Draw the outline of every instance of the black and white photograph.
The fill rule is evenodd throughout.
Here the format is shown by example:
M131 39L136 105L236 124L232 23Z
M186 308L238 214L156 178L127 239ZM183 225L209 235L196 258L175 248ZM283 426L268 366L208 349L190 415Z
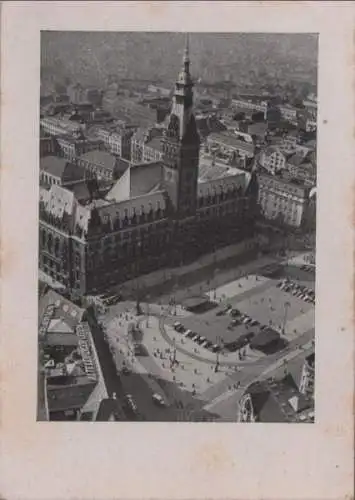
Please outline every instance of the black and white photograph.
M41 44L39 145L38 360L37 421L313 423L315 419L315 324L317 157L317 98L318 35L313 33L241 33L41 31Z

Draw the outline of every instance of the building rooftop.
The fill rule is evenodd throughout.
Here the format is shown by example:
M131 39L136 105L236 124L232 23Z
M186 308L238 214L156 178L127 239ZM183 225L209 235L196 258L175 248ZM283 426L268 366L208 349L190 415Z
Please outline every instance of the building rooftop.
M305 186L302 182L288 177L283 176L282 172L273 175L266 171L259 163L258 168L258 173L257 173L259 180L262 180L264 185L270 185L276 183L283 186L282 189L290 193L296 194L302 197L307 197L310 191L309 186Z
M131 165L123 174L106 196L106 199L110 201L122 201L133 197L135 198L139 196L144 195L152 191L163 178L163 163L158 161L159 162L154 162Z
M198 177L198 182L203 182L207 181L236 175L244 172L237 168L215 161L212 157L205 155L201 155L200 157Z
M160 137L153 137L151 140L146 142L145 146L153 149L159 152L162 152L163 150L162 142Z
M75 198L79 203L84 204L87 202L91 199L91 194L87 184L86 180L82 180L84 181L74 183L69 186L67 186L67 189L71 191L73 194Z
M49 306L54 306L54 310L49 325L53 331L57 331L58 334L63 332L54 328L61 328L63 323L67 324L65 328L70 328L69 333L72 333L79 323L82 321L84 310L79 307L53 290L49 290L46 294L42 296L39 302L39 323L41 322L44 314Z
M63 158L55 156L47 156L40 158L40 171L47 173L51 175L60 179L63 184L65 183L78 181L84 179L85 175L85 170L81 167L70 162Z
M291 375L287 374L284 378L277 380L270 379L252 384L247 388L246 393L250 394L255 412L259 422L271 422L275 423L282 422L294 422L311 421L313 415L314 405L311 400L300 393L297 385Z
M208 137L208 141L213 142L237 149L244 150L250 154L254 154L255 149L254 145L237 139L233 134L223 133L213 133Z
M288 158L288 163L291 165L295 166L299 166L304 163L309 156L309 151L297 151L296 153Z
M80 160L88 161L86 162L97 165L108 170L113 171L115 167L117 162L117 158L109 152L100 150L92 150L80 156Z
M90 396L97 383L87 380L86 382L81 384L57 386L51 385L48 381L47 388L47 393L48 407L50 412L66 411L72 409L78 409L82 408Z
M263 122L258 122L260 123L253 123L248 126L248 133L252 135L259 136L264 136L268 128L267 124Z
M284 154L281 150L279 146L277 144L273 144L266 147L266 148L262 150L262 154L267 157L276 152L278 152L282 154Z

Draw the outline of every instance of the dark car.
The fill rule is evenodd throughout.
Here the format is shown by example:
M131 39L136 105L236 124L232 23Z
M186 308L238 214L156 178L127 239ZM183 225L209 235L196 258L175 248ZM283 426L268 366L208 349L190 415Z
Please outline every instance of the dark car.
M230 343L226 345L227 349L233 352L234 351L238 350L244 347L252 340L255 335L256 334L252 332L248 332L248 333L241 335L237 340Z
M216 316L221 316L225 314L227 312L224 310L220 310L216 312Z
M136 403L134 400L132 395L128 394L125 397L125 403L126 409L133 413L138 415L138 408Z
M230 315L233 317L237 317L241 315L241 312L237 309L233 309L230 311Z
M127 367L126 366L122 368L121 373L125 375L129 375L131 372L131 370Z

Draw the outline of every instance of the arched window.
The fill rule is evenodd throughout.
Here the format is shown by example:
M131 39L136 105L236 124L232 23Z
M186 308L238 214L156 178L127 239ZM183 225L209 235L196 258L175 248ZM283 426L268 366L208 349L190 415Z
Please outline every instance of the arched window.
M128 209L125 209L124 212L125 215L123 221L123 227L127 227L129 223L128 216Z
M40 233L41 243L42 247L45 247L46 243L46 232L45 230L41 230Z
M53 247L53 238L51 233L49 233L48 236L47 243L47 247L49 252L52 253Z
M131 220L132 225L136 225L137 221L136 209L134 207L133 209L133 214Z
M58 237L55 238L54 246L54 250L55 256L58 256L59 255L60 241Z

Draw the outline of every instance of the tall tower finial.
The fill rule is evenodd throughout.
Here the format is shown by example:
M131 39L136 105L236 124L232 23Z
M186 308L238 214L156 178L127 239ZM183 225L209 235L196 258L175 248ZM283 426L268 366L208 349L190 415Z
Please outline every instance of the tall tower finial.
M185 46L183 62L186 63L190 62L189 55L189 35L190 34L186 33L186 37Z

